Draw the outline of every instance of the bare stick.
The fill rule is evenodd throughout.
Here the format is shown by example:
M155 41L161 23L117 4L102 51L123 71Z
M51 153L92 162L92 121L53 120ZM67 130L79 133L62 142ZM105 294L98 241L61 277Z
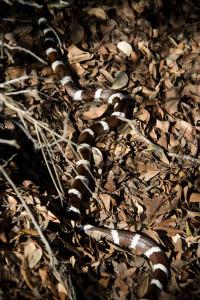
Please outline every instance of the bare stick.
M11 80L5 81L7 82L0 83L0 88L3 88L8 85L18 82L31 78L32 78L32 76L24 75L26 76L22 76Z
M0 143L2 144L6 144L10 146L14 147L18 149L20 149L20 147L16 140L13 139L11 140L0 139Z
M9 49L10 50L16 50L21 51L27 53L35 58L42 63L46 65L48 64L47 62L37 55L31 51L27 49L20 46L10 46L10 45L6 43L2 43L0 40L0 45L5 47Z

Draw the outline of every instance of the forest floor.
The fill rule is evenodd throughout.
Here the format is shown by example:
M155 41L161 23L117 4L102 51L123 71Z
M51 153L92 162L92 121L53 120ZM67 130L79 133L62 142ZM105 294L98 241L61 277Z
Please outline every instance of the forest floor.
M133 97L132 104L133 119L124 121L118 132L112 132L99 138L94 149L94 164L93 171L95 187L90 198L82 201L83 222L105 227L135 231L140 229L162 245L170 262L170 281L158 300L200 300L200 165L199 141L200 127L200 6L197 1L168 1L160 0L138 1L92 0L88 1L74 1L68 5L48 1L48 7L52 15L50 23L56 33L62 47L63 59L67 62L75 82L84 89L101 88L123 89ZM0 299L40 299L135 300L147 290L151 277L151 270L145 258L131 254L126 250L101 241L97 243L75 230L73 222L66 220L64 212L68 200L67 192L73 180L76 157L75 146L79 133L92 123L110 114L110 109L106 103L98 104L72 103L59 83L46 59L41 33L37 25L37 8L26 4L30 2L3 0L1 4L0 21L1 36L0 77L0 244Z

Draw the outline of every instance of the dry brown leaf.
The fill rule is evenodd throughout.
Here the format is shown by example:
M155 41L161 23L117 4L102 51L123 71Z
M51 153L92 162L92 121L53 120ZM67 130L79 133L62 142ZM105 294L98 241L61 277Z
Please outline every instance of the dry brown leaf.
M121 144L117 144L114 150L114 156L118 159L122 157L127 154L130 150L127 146L126 148L126 145Z
M180 234L177 233L175 236L172 236L172 239L175 245L174 251L177 252L176 256L176 260L180 260L181 258L181 257L183 250L182 245L183 247L182 243L182 239L180 235Z
M118 29L120 28L117 27L113 30L116 40L123 40L128 42L129 41L128 37L125 33L124 31Z
M95 166L100 166L98 165L102 164L103 160L103 156L101 151L96 147L92 147L92 152Z
M84 52L84 53L74 56L76 57L71 58L70 63L72 64L81 62L86 61L87 61L93 58L93 54L87 53L89 52Z
M196 103L200 103L200 85L198 84L187 84L189 85L185 85L181 93L182 98L183 96L187 96L193 99Z
M106 194L99 194L99 198L100 198L103 204L103 205L107 212L110 212L112 200L112 197L110 195Z
M92 8L85 8L84 11L86 11L88 15L97 17L99 19L105 20L107 19L107 15L105 11L101 8L96 7Z
M40 268L39 270L39 274L41 278L42 282L42 286L45 287L49 286L48 285L48 281L49 281L48 277L48 273L47 270L43 269Z
M128 56L130 56L132 51L133 50L131 45L127 42L126 41L122 41L118 43L117 46L118 49Z
M26 258L24 257L22 262L21 273L28 287L33 290L35 287L35 285L32 279L33 279L31 274L29 266L28 266Z
M119 296L118 298L116 294L114 297L116 300L125 299L124 296L125 298L128 293L128 286L124 284L124 281L122 280L118 277L117 277L114 283L115 290L118 290L118 293L115 293L119 295Z
M109 83L112 84L114 80L114 79L110 73L104 69L99 69L100 74L102 74Z
M108 19L106 24L101 24L100 27L101 32L104 37L105 35L110 33L115 27L117 25L116 21L112 19Z
M120 10L118 12L120 16L120 18L121 18L126 21L130 21L128 22L135 20L135 14L133 8L130 6L134 5L132 3L132 1L130 5L128 1L122 1L120 6Z
M131 267L127 269L126 267L126 271L125 269L122 275L121 273L121 279L123 279L121 280L126 279L131 276L136 272L137 268L135 267Z
M168 133L169 132L170 122L168 121L161 121L157 119L156 121L156 125L155 126L165 133Z
M142 205L140 205L139 201L141 200L137 197L133 195L131 197L131 200L134 205L137 209L137 214L140 215L144 212L144 209Z
M167 210L165 206L166 204L166 199L164 198L159 195L155 195L153 199L152 199L149 197L144 197L143 199L143 203L144 203L146 208L146 212L148 223L158 223L158 220L162 221L162 217L161 215L163 211L164 210L166 214L166 210Z
M26 235L33 236L38 236L39 235L37 230L25 228L21 230L21 233Z
M180 145L179 140L175 137L172 135L170 135L169 139L170 137L168 148L168 150L173 152L175 153Z
M108 175L107 181L105 185L106 190L111 193L111 192L115 192L116 190L116 186L115 182L114 178L115 180L115 175L112 170L111 170Z
M101 104L103 105L96 107L98 106L91 106L89 110L87 112L83 112L81 118L84 120L94 120L100 117L104 114L108 107L108 105L106 104Z
M93 56L94 55L88 52L86 52L78 48L76 45L73 44L68 47L68 58L70 63L73 64L78 63L84 61L86 61L92 58Z
M142 63L141 62L137 62L139 63L137 64L135 70L136 76L142 76L148 73L148 67Z
M142 53L143 52L147 57L149 59L153 58L153 55L149 48L149 42L145 41L141 41L137 43L139 44L138 45L139 51L140 49Z
M80 63L77 63L72 65L75 73L81 78L82 78L82 76L86 74L87 73L88 73Z
M150 113L145 108L141 108L137 113L137 118L141 121L147 123L149 122L150 118Z
M105 47L109 50L110 53L115 54L117 53L117 49L116 45L115 45L112 43L106 43Z
M154 227L155 228L153 229L162 230L166 232L171 236L173 236L177 234L181 235L185 234L184 233L182 230L171 227L160 226L158 225Z
M43 252L41 248L37 246L36 248L36 244L31 241L29 241L25 247L24 251L24 255L27 260L28 264L28 265L30 268L34 268L34 267L40 260L42 258Z
M9 209L11 213L11 215L15 216L14 215L16 214L17 206L18 203L16 199L12 196L8 196L7 200L8 200L9 205Z
M153 61L149 64L149 72L155 80L157 77L157 65L155 60L151 60Z
M27 75L26 71L26 67L22 66L16 66L14 67L10 67L6 69L6 72L8 75L9 80L14 79L18 77L24 76Z
M6 236L5 232L0 232L0 241L4 242L2 243L7 243L8 241L7 237Z
M108 54L108 50L106 49L105 45L101 44L98 49L98 53L102 56L107 55Z
M119 72L115 78L113 84L111 88L114 89L121 89L125 87L128 83L129 79L127 73L123 72Z
M100 278L98 282L100 286L104 287L102 288L107 288L110 281L110 279L108 276L107 278L103 277L101 278Z
M200 202L200 193L193 193L190 195L189 202Z
M47 208L46 206L42 206L39 204L37 204L36 207L39 212L44 218L43 228L44 226L45 228L45 223L47 227L48 226L48 222L50 221L55 223L59 223L60 222L58 218L48 209Z
M174 89L174 86L170 78L165 78L164 83L165 87L169 90L170 90L170 91Z
M145 87L142 87L142 90L143 94L147 95L151 101L151 99L155 99L159 91L157 88L157 90L155 89L156 90L151 90Z
M197 257L200 258L200 242L198 243L197 252Z
M200 217L200 212L196 211L193 211L187 210L187 217L192 218L192 219L198 217Z
M192 144L196 138L196 130L194 126L190 123L183 120L178 120L175 124L175 128L178 128L176 129L181 130L181 132L184 137L186 137L187 141L191 142Z
M195 124L196 126L200 124L200 109L196 108L198 109L193 109L192 114L194 122L194 126Z
M166 62L169 67L172 68L177 64L175 63L176 61L184 52L182 49L176 48L178 49L171 49L171 51L172 53L166 57ZM177 67L179 68L178 65Z
M147 275L142 282L141 281L138 288L138 292L137 293L140 298L142 298L142 296L143 296L147 293L149 286L149 281Z
M147 182L154 177L160 173L160 170L151 170L147 171L139 176L139 178Z
M174 113L178 112L178 107L180 100L180 98L175 98L177 99L166 99L166 100L163 105L164 105L164 107L168 113L173 115Z
M199 56L199 52L195 51L193 52L188 53L181 58L180 61L181 64L184 65L184 69L187 71L189 71L188 73L192 71L195 72L199 72L199 64L200 60Z
M65 150L65 154L68 159L72 159L74 158L74 154L71 143L70 142L72 138L75 131L74 127L70 126L72 125L70 124L69 123L66 131L67 136L65 138L69 139L69 141L66 146Z
M136 51L132 51L130 56L129 59L129 61L130 59L132 63L136 64L137 63L139 59L139 55Z
M58 284L58 292L60 300L65 300L69 298L67 297L68 293L64 285L60 282Z
M161 151L158 152L160 153L157 153L160 160L164 163L168 165L170 164L168 159L166 155L163 150Z

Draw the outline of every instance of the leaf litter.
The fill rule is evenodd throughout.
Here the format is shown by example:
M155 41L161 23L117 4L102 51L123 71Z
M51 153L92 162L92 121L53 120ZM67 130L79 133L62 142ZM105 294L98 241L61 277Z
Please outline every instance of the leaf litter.
M200 239L199 227L200 180L199 133L200 129L199 86L200 73L199 60L200 39L199 32L199 5L197 1L124 1L103 0L86 2L77 1L76 5L61 7L59 0L57 8L52 9L54 16L50 24L58 33L74 79L85 89L102 88L124 89L134 96L135 105L133 119L120 128L118 133L110 133L99 138L93 150L94 162L93 196L83 201L83 210L92 223L112 228L131 230L143 230L164 246L171 263L171 276L168 286L158 299L200 299L199 274ZM0 211L0 298L7 299L133 299L147 290L151 276L148 264L144 259L103 241L97 243L76 232L72 223L65 219L64 210L67 200L67 190L73 181L76 156L76 144L78 133L96 120L106 116L108 108L106 104L89 105L72 103L59 87L50 67L45 62L46 58L39 35L35 30L33 14L21 3L22 8L16 16L15 6L3 1L5 17L1 19L0 111L0 162L1 167L0 190L2 203Z

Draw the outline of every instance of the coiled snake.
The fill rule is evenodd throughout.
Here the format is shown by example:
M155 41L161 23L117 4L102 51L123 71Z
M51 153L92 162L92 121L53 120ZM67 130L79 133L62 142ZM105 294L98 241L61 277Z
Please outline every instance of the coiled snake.
M37 23L43 33L44 39L43 43L48 60L51 64L52 70L59 78L61 86L65 88L67 94L72 101L91 101L96 100L101 101L105 101L113 107L113 112L110 117L102 121L97 122L80 133L78 140L78 145L77 152L79 159L76 163L76 170L77 174L71 187L68 192L68 199L69 203L68 212L68 217L77 221L77 224L81 224L80 204L85 194L86 188L90 184L91 176L91 170L92 148L95 144L95 138L110 131L116 131L119 125L122 121L120 119L126 118L128 113L128 95L124 92L118 92L108 89L84 90L77 88L60 54L55 37L52 31L49 27L45 15L41 13ZM140 232L133 232L122 230L112 230L105 228L96 227L88 225L77 225L88 235L98 240L102 238L112 242L117 245L127 247L130 251L139 255L143 255L151 262L153 273L153 278L150 283L148 292L144 295L142 299L157 299L160 292L167 283L169 275L168 259L158 244L151 238ZM45 11L43 8L41 12Z

